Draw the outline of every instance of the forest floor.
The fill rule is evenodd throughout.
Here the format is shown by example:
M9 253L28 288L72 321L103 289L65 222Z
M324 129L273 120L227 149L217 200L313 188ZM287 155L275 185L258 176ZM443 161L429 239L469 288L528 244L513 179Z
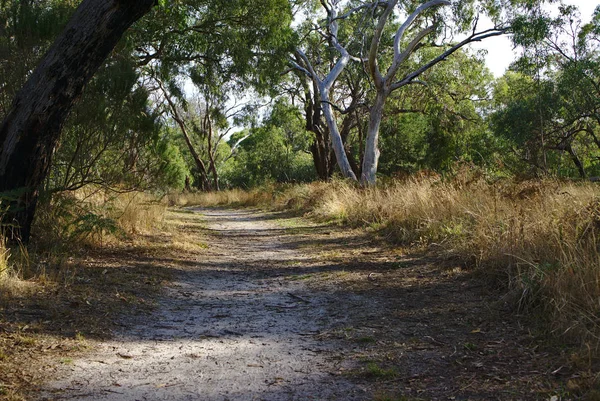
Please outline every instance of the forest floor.
M111 335L82 339L75 334L69 345L57 345L64 351L32 356L20 374L45 378L47 382L30 397L41 400L374 400L574 400L583 379L570 368L567 352L549 342L547 336L506 306L501 293L476 274L434 257L409 255L362 230L342 229L283 214L246 209L187 209L171 212L187 239L196 238L199 246L155 254L130 254L124 263L134 274L134 269L157 269L161 275L134 279L120 285L137 287L138 282L151 281L153 285L138 288L138 298L155 300L153 308L140 307L116 319L107 305L91 306L85 297L81 302L97 320L99 308L114 325ZM167 277L169 281L164 290L153 294L152 289ZM57 349L42 342L39 349ZM106 267L99 266L100 274L108 276ZM109 262L118 268L118 259Z

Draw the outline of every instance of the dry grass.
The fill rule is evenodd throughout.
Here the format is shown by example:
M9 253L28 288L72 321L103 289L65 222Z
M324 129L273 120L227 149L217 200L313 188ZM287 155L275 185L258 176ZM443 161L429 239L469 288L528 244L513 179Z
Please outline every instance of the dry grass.
M570 335L590 347L597 354L600 341L600 186L593 183L576 183L551 180L520 182L509 181L490 183L475 175L464 175L446 182L435 176L390 182L380 187L363 189L344 182L318 183L287 188L275 194L234 192L200 197L203 205L215 204L238 204L249 198L254 205L300 210L315 218L350 226L375 228L393 242L432 250L476 267L507 289L507 299L521 310L543 311L555 333Z
M28 254L25 248L7 248L4 241L0 241L0 400L26 400L28 391L45 379L39 366L51 365L60 356L67 359L80 350L67 345L84 337L94 339L107 337L114 328L115 316L144 313L153 307L154 298L163 282L171 278L171 266L164 263L153 263L147 257L170 258L174 256L184 258L182 250L175 248L169 238L179 239L175 229L167 234L161 231L172 228L167 220L167 204L143 193L124 193L118 194L87 188L78 192L54 197L50 203L40 208ZM30 336L24 341L23 332Z
M189 205L202 206L231 206L244 207L270 205L273 201L276 193L276 188L272 186L266 186L246 191L239 189L235 189L217 192L202 192L174 194L169 196L169 204L174 205L185 206Z
M87 187L76 192L56 195L53 199L38 210L34 231L37 233L36 243L44 249L51 248L56 244L94 247L117 243L128 237L140 234L147 234L158 228L162 228L167 208L167 201L159 200L149 194L134 192L118 193Z
M148 194L136 192L122 194L112 199L113 207L112 212L112 216L118 223L121 229L130 234L145 234L150 232L159 227L163 226L167 209L166 202L159 201Z
M29 292L34 287L32 283L22 279L23 271L29 268L29 260L25 248L10 249L7 245L5 237L0 235L0 304L18 295L22 295Z

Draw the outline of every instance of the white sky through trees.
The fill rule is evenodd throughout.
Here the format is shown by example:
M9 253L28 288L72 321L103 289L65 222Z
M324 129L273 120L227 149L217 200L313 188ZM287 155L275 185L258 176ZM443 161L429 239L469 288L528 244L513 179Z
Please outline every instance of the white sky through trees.
M481 42L470 45L470 49L477 50L482 49L487 51L486 62L487 66L496 77L502 76L519 53L519 49L514 49L509 36L503 35L503 36L488 38ZM564 0L563 2L568 5L573 5L577 6L581 15L583 23L589 22L595 9L600 3L595 0ZM558 5L556 4L549 6L549 10L557 10ZM484 27L483 23L487 23L482 19L480 29ZM487 22L491 28L491 23L488 19Z

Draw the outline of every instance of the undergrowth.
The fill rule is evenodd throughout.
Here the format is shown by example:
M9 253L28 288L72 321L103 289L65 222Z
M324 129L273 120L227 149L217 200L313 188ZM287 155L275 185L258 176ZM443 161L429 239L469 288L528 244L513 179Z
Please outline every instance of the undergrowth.
M24 365L30 366L41 363L41 343L45 344L43 354L70 355L70 342L78 343L84 334L93 338L102 338L109 335L113 321L112 317L130 310L142 311L152 306L151 296L169 276L168 268L135 263L135 253L153 249L145 238L157 229L164 229L167 204L147 194L131 192L127 193L108 192L89 187L76 192L53 195L52 199L43 199L38 209L31 242L27 248L21 245L8 246L4 238L0 235L0 400L19 400L24 398L28 390L45 377L38 377L35 369L23 369ZM26 332L30 341L21 341Z
M600 191L598 184L561 181L551 179L519 182L512 180L489 182L482 174L465 172L449 180L438 176L416 177L402 181L391 181L374 188L362 188L346 182L315 183L274 189L270 187L245 192L238 190L207 194L185 195L184 204L254 206L295 210L316 219L353 227L362 227L376 230L392 242L433 251L473 267L505 287L508 300L520 310L545 316L554 334L570 336L598 356L600 345Z

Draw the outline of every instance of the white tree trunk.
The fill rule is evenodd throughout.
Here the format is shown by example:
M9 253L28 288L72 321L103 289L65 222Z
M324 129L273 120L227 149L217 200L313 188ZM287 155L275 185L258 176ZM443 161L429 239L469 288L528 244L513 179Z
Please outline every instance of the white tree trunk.
M383 111L387 94L383 91L378 91L375 101L370 111L370 116L366 142L365 152L363 160L361 180L361 184L364 186L372 186L376 184L376 175L380 153L378 146L379 132L380 124L382 119Z
M337 163L342 173L343 177L358 181L356 176L352 169L345 150L342 138L340 134L331 103L328 96L328 91L325 87L321 87L320 90L321 106L329 131L332 145L336 158Z

